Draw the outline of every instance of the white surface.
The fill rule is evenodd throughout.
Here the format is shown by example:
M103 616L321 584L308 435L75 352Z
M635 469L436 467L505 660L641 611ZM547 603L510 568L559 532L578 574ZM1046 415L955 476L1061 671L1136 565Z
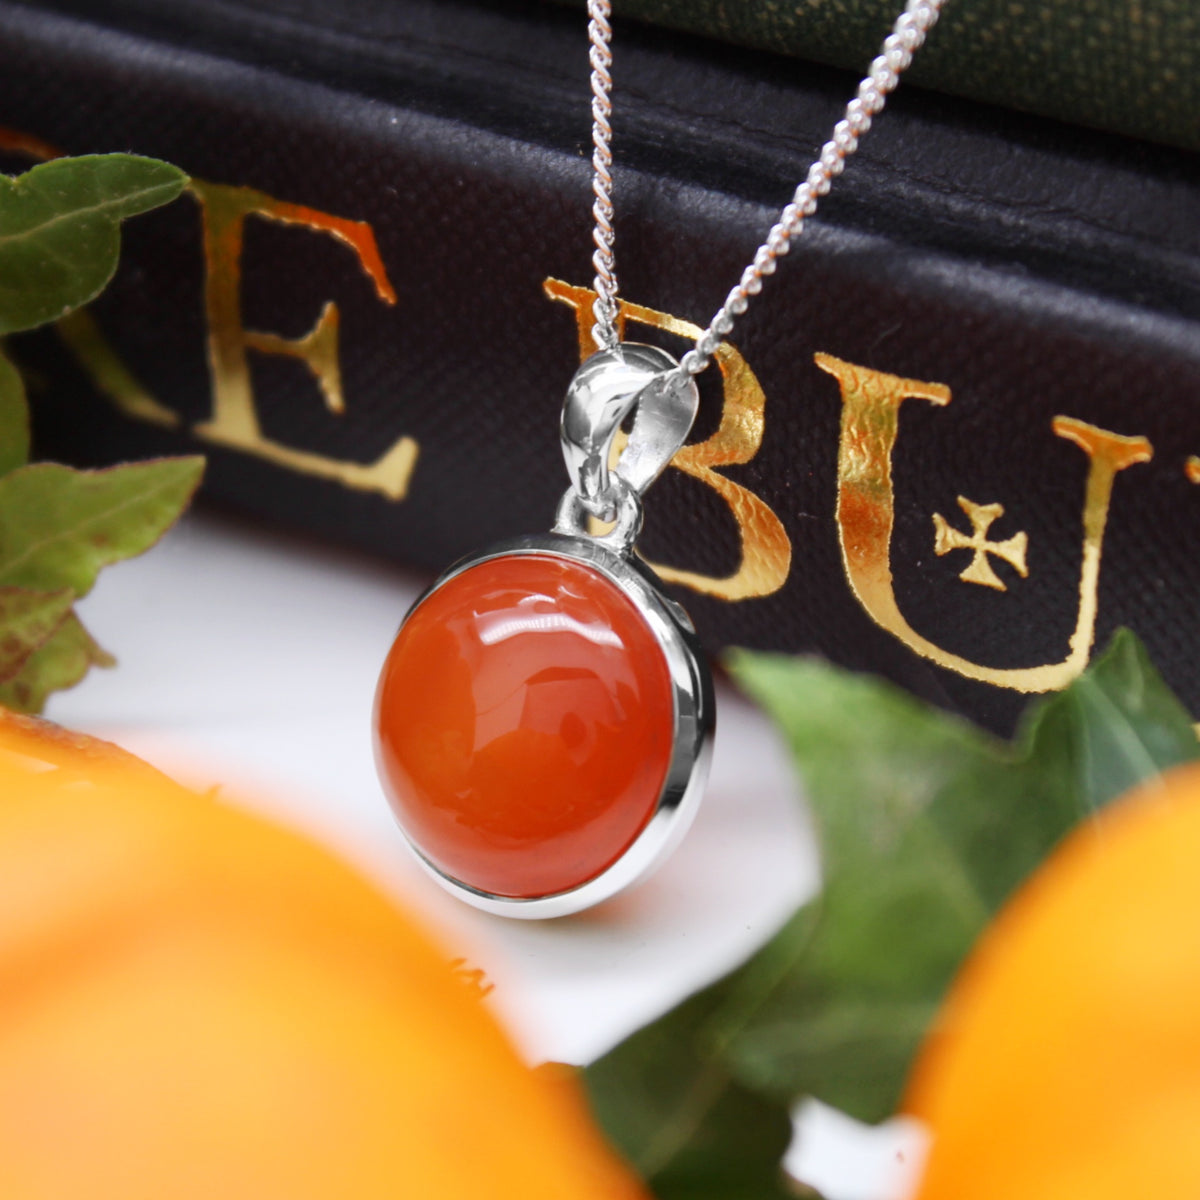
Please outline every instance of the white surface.
M208 786L221 784L224 794L311 833L354 862L384 888L425 912L454 953L464 955L495 984L492 1001L531 1059L586 1062L752 953L817 885L817 862L785 752L765 718L728 689L719 689L717 734L711 782L700 815L680 850L650 881L586 915L549 922L514 922L466 909L444 893L413 864L376 783L370 744L370 714L377 673L403 613L424 581L370 560L206 515L193 515L145 558L110 569L80 608L86 623L121 664L52 699L48 715L64 724L116 741L179 777ZM855 1166L877 1154L805 1109L792 1161L820 1174L832 1198L858 1200ZM849 1191L829 1186L829 1174L844 1175Z
M928 1136L925 1127L913 1118L900 1116L874 1127L863 1124L830 1107L810 1099L802 1103L794 1115L795 1127L793 1143L786 1157L787 1169L831 1200L905 1200L914 1193L928 1148Z

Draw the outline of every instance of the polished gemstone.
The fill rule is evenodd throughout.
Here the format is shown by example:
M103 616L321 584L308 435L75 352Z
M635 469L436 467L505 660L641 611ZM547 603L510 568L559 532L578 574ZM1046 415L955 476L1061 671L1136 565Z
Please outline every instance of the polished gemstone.
M674 737L673 691L666 659L643 615L618 587L585 563L545 553L498 557L469 568L434 591L409 616L386 659L376 698L376 749L381 778L402 827L424 856L444 873L477 890L510 897L537 897L573 889L600 874L630 846L655 812L671 760Z

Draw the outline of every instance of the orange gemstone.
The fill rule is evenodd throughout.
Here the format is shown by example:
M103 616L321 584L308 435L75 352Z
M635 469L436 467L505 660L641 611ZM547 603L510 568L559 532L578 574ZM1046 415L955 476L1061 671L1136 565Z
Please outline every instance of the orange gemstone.
M570 890L595 877L622 855L646 825L656 808L672 756L674 729L672 686L665 656L644 618L620 589L588 565L548 553L500 557L467 569L424 600L401 629L382 670L375 710L377 760L386 791L401 824L423 855L444 873L473 888L497 895L528 898Z

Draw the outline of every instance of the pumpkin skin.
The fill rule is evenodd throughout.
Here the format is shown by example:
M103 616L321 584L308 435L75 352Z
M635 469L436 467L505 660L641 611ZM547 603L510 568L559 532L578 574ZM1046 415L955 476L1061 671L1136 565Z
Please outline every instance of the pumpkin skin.
M1060 1200L1064 1197L1113 1200L1152 1195L1157 1200L1191 1200L1200 1195L1200 907L1200 764L1181 767L1135 790L1074 832L1000 914L962 971L914 1070L905 1108L928 1123L934 1137L918 1195L921 1200Z
M633 1200L646 1194L597 1133L569 1071L530 1070L520 1059L490 1015L418 925L331 855L302 837L180 786L115 747L0 713L0 1193L8 1199L162 1200L443 1197Z

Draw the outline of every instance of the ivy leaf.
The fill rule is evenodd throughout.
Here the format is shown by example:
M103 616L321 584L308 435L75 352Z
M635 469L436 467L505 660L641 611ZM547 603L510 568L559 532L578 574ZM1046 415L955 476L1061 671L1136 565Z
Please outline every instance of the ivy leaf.
M17 177L0 176L0 335L33 328L58 318L96 297L115 273L120 245L120 220L172 201L184 188L188 177L175 167L157 160L120 154L63 158L44 163Z
M741 652L731 656L731 671L783 728L806 784L823 853L825 887L749 962L621 1044L585 1072L594 1107L610 1136L633 1161L663 1130L691 1130L675 1139L673 1162L686 1163L705 1153L710 1130L701 1117L748 1093L785 1115L800 1098L811 1094L863 1120L880 1121L895 1110L912 1059L956 970L995 911L1071 827L1131 785L1160 769L1200 755L1189 716L1165 686L1132 633L1120 632L1105 655L1065 692L1034 704L1016 740L1009 745L888 685L809 660ZM660 1199L689 1196L687 1192L660 1191ZM650 1122L639 1130L625 1114Z
M0 352L0 476L28 461L30 445L30 421L23 383L18 370L4 354Z
M49 639L33 652L16 675L0 684L0 704L16 711L35 714L43 711L48 697L52 692L75 686L93 666L108 667L115 665L115 659L96 643L72 611Z
M156 543L189 503L204 470L202 457L180 457L124 465L96 471L81 471L57 464L34 464L14 471L0 479L0 584L40 590L72 589L78 597L88 593L101 567L142 553Z
M796 1194L783 1175L781 1161L791 1139L792 1128L787 1106L756 1094L733 1081L722 1063L718 1047L707 1042L708 1007L702 994L674 1010L668 1037L663 1035L658 1022L638 1032L614 1051L587 1069L585 1077L594 1112L606 1132L660 1200L795 1200Z
M880 1120L895 1110L911 1060L958 967L993 914L1073 826L1142 778L1200 754L1189 716L1163 683L1134 636L1123 630L1095 666L1065 692L1037 704L1015 742L1009 747L886 686L845 677L819 665L781 673L778 659L739 656L734 672L783 727L809 788L824 855L826 885L814 910L785 927L765 964L773 973L764 991L762 969L748 971L744 983L755 1006L754 1019L729 1032L727 1052L737 1077L750 1086L784 1096L811 1094L863 1120Z
M1115 636L1104 658L1066 691L1033 711L1024 738L1035 748L1032 757L1046 761L1058 749L1057 766L1070 775L1081 805L1094 809L1108 803L1148 777L1179 762L1200 756L1192 718L1161 679L1136 636L1124 629Z
M68 588L53 592L37 592L19 588L0 587L0 684L14 677L37 649L41 646L61 627L71 610L76 595Z

